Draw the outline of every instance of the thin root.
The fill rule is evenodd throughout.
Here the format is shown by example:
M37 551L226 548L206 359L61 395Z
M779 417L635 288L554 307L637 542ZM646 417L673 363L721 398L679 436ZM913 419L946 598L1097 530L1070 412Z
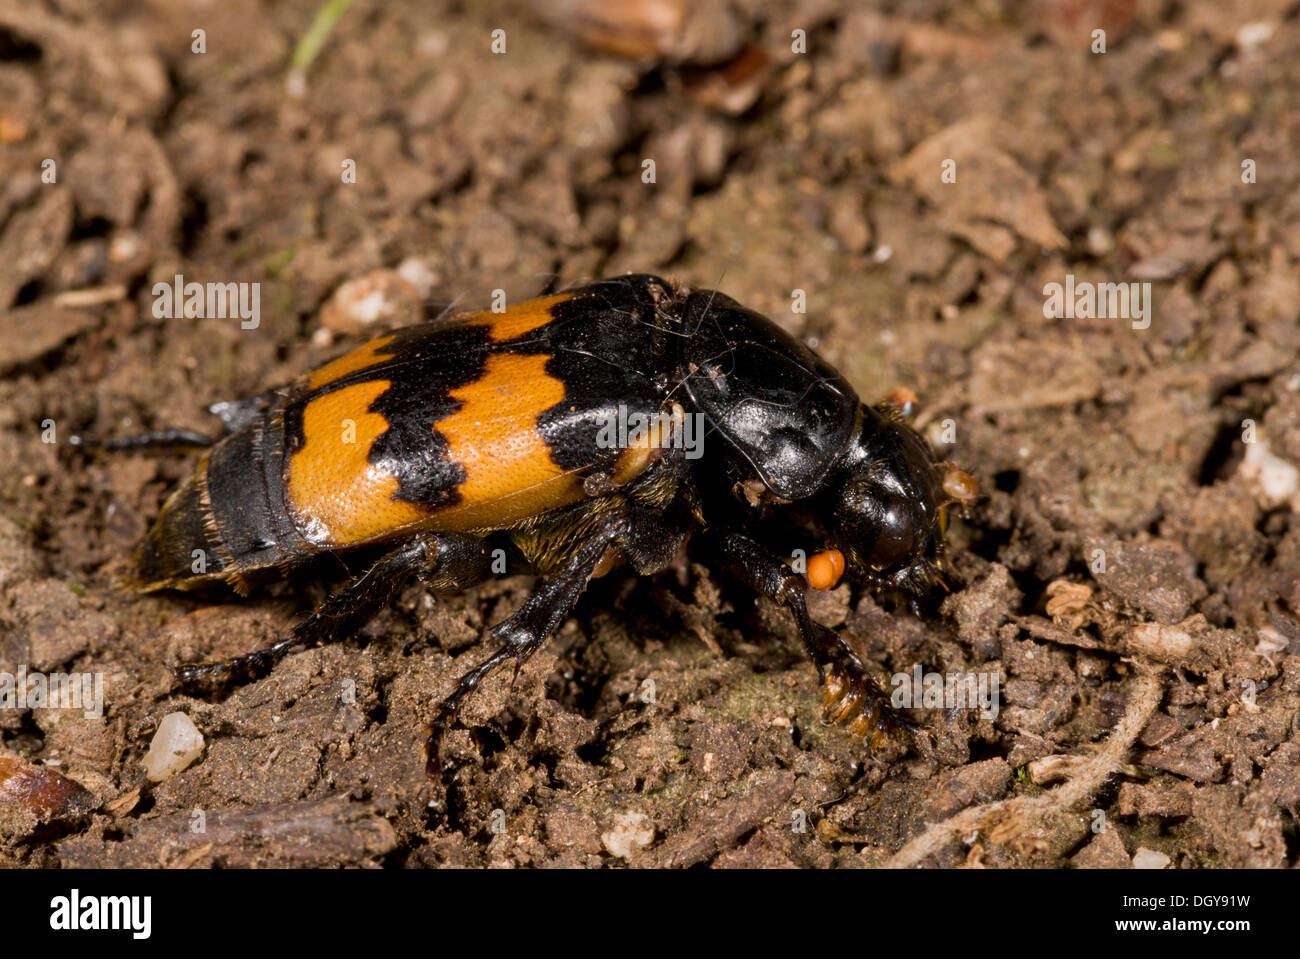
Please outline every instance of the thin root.
M951 842L988 830L998 823L1013 819L1042 819L1051 814L1074 806L1092 796L1112 773L1120 771L1125 756L1159 704L1163 692L1158 672L1140 676L1134 681L1128 710L1104 746L1077 774L1062 785L1040 796L1012 798L966 809L944 821L933 825L894 854L884 865L890 868L907 868L916 866ZM997 839L991 834L987 839L993 843Z

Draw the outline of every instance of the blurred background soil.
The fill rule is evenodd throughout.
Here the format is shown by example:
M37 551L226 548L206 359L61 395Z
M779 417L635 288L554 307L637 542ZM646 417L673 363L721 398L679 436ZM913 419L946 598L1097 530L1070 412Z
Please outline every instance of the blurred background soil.
M1300 525L1300 9L1292 2L701 0L354 3L302 78L288 79L290 57L319 9L315 0L6 0L0 12L0 670L102 672L106 712L0 708L0 865L548 865L879 866L925 830L969 807L1024 796L923 857L927 865L1273 867L1298 864ZM922 397L921 427L944 456L976 475L986 495L949 534L961 583L927 619L843 587L817 598L817 616L850 637L882 677L913 669L996 673L1003 693L998 717L917 710L929 746L888 764L819 719L817 681L785 614L693 563L641 582L623 573L601 580L511 690L507 670L486 683L447 742L447 788L426 789L420 747L433 704L488 650L483 631L522 601L530 580L517 576L447 599L414 586L351 642L291 655L265 679L209 699L185 695L168 670L179 661L235 655L275 639L347 572L240 600L128 595L114 587L128 554L193 456L73 456L66 438L175 425L215 433L206 405L283 383L366 336L450 304L472 309L626 271L659 272L687 285L722 289L818 347L871 400L902 384ZM1044 286L1066 278L1152 284L1152 320L1044 318ZM262 321L153 317L153 283L260 282ZM205 738L200 759L163 783L146 784L141 762L164 715L186 712ZM1115 772L1066 809L1049 792L1087 764L1136 710L1140 731ZM1161 684L1153 711L1134 696L1143 675Z

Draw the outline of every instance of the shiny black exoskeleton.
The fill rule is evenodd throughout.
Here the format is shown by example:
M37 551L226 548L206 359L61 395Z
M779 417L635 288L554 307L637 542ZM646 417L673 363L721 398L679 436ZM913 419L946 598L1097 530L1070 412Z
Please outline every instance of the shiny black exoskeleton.
M938 577L950 491L926 445L891 404L865 405L839 372L771 321L715 291L685 291L655 276L630 274L516 306L502 314L479 313L433 321L380 337L285 387L214 408L229 431L202 460L194 478L174 494L136 556L144 589L184 589L219 581L244 591L269 578L291 575L321 553L378 552L372 563L275 645L232 661L181 667L186 680L263 671L293 648L341 639L379 609L413 573L438 590L464 589L489 576L489 550L502 545L541 577L528 601L491 631L502 645L461 679L434 719L428 763L437 770L437 741L466 695L506 660L525 661L562 624L591 578L624 560L645 575L665 568L685 544L792 612L800 634L827 687L826 714L883 746L900 722L850 646L807 614L804 558L826 556L817 586L831 585L843 574L869 587L920 597ZM205 445L194 433L162 431L112 446ZM200 574L189 569L195 553L211 558ZM352 423L352 440L338 440L339 423Z

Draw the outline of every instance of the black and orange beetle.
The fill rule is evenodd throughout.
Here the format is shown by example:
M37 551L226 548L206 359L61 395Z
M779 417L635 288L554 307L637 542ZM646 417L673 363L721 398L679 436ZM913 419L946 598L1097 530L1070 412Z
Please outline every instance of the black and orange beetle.
M826 714L882 746L901 722L850 646L806 612L805 589L832 586L841 576L916 599L939 577L946 507L965 474L944 472L892 403L866 406L839 372L770 321L716 291L684 291L655 276L629 274L517 305L501 313L472 313L401 329L361 346L280 389L212 408L227 430L216 443L188 432L162 431L104 446L209 445L193 476L171 495L133 558L141 590L188 589L221 582L244 594L259 583L285 577L325 552L373 550L378 557L276 644L231 661L180 666L182 679L264 672L293 648L344 638L385 604L412 573L437 590L460 590L485 580L496 547L520 556L540 578L522 607L491 629L501 648L459 680L432 721L429 772L437 768L437 741L466 695L504 661L524 662L560 626L591 579L623 560L645 575L668 565L687 541L789 611L827 689ZM771 538L776 527L798 531L782 545L813 546L807 580ZM703 431L701 448L678 442L689 418ZM651 424L645 429L610 429L613 423Z

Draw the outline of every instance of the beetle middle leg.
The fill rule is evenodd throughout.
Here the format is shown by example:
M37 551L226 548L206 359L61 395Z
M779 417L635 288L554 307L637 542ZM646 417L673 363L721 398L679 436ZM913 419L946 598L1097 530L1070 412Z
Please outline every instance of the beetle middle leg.
M903 732L915 730L915 726L893 707L888 697L871 678L866 665L848 643L833 631L812 619L806 605L807 581L780 559L751 538L741 533L708 538L718 558L725 567L749 586L791 611L802 641L816 667L825 691L822 716L829 722L845 725L855 734L865 738L873 751L884 754L891 752Z
M411 575L420 575L434 589L451 592L474 585L487 578L491 563L482 539L467 534L447 533L422 533L380 557L364 571L350 580L279 641L245 655L223 661L188 663L175 668L176 675L185 683L207 678L222 681L244 681L264 675L292 649L312 647L346 639L392 600Z
M523 664L537 651L563 622L611 550L629 561L640 574L658 572L673 560L685 539L688 527L683 518L668 516L649 509L618 510L570 553L568 559L555 574L541 581L519 609L490 630L504 645L460 678L452 692L441 702L430 726L426 748L427 774L431 780L440 777L439 748L443 736L454 722L460 705L492 671L513 658L516 678Z

